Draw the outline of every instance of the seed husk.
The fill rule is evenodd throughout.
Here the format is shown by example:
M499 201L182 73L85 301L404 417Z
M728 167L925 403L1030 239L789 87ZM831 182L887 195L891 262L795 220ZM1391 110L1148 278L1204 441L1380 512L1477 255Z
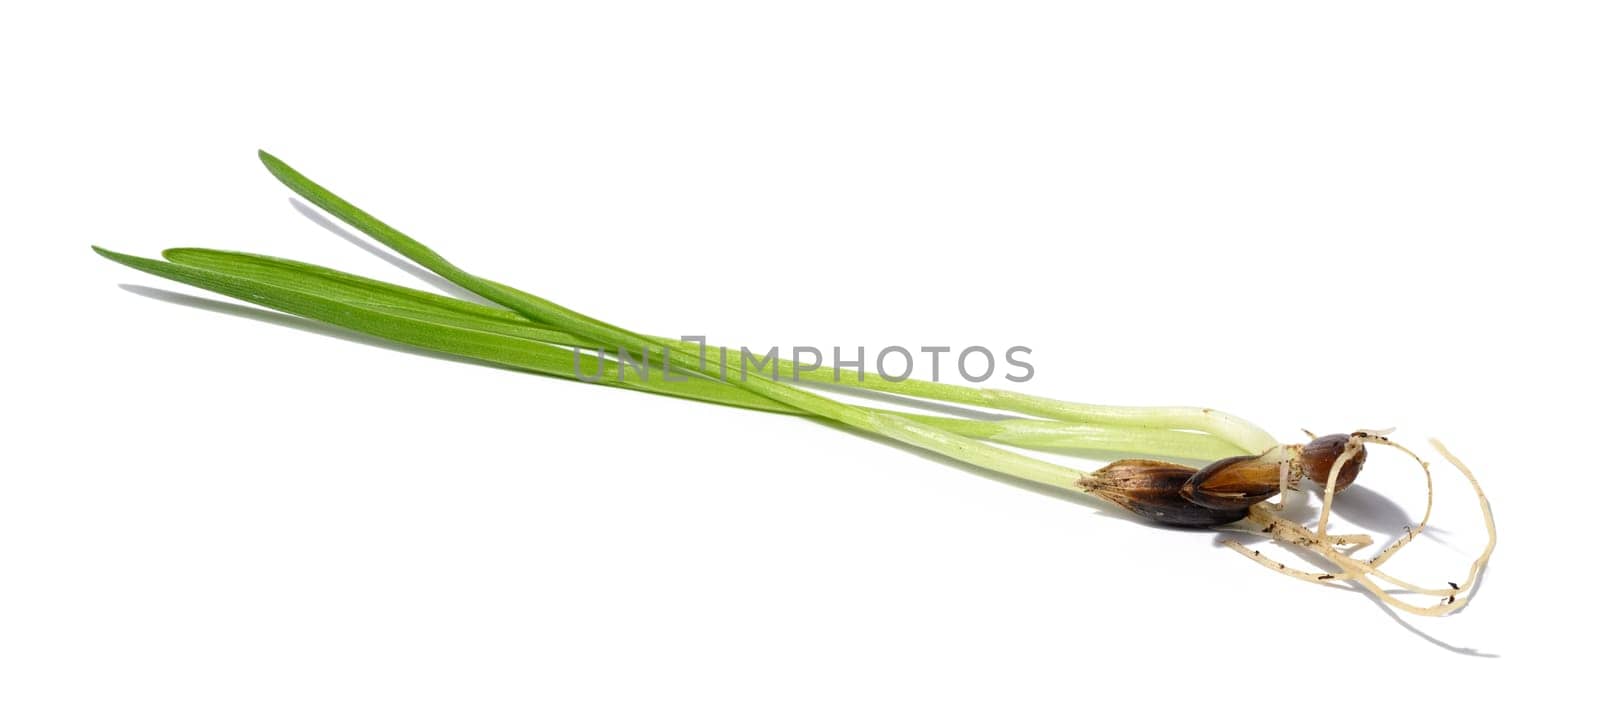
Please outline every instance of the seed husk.
M1248 510L1244 508L1217 508L1201 506L1184 499L1180 491L1197 470L1184 465L1153 460L1131 459L1118 461L1104 467L1079 481L1079 486L1091 494L1112 502L1140 516L1162 524L1186 527L1212 527L1237 521L1247 516Z
M1244 510L1279 493L1280 489L1280 462L1275 458L1268 458L1274 452L1256 456L1240 456L1224 458L1202 468L1186 481L1180 492L1183 498L1199 506L1222 510Z

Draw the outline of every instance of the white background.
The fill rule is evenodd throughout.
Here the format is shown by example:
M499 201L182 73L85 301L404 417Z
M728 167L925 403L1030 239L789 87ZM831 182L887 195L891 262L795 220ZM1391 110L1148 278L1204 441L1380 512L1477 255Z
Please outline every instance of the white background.
M1600 179L1597 18L1591 3L856 3L451 3L418 10L385 3L39 3L7 9L0 24L0 234L7 246L4 447L0 480L0 716L993 716L1461 712L1584 701L1593 648L1593 258ZM816 424L440 360L331 333L160 300L122 285L201 295L93 257L90 243L145 256L182 244L252 250L424 285L302 216L252 155L264 147L470 268L629 327L753 345L1031 345L1038 374L1027 391L1080 401L1211 405L1244 415L1281 436L1395 425L1401 442L1442 436L1479 474L1496 507L1503 542L1473 606L1448 619L1396 618L1362 595L1274 576L1219 546L1213 533L1161 530ZM1438 541L1420 541L1403 567L1424 584L1458 578L1483 537L1460 479L1442 473ZM1399 459L1375 454L1357 524L1388 538L1420 512L1420 481Z

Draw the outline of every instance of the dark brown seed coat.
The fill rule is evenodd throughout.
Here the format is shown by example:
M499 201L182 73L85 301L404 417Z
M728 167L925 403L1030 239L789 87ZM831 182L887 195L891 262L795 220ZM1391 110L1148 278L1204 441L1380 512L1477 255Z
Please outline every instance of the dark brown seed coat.
M1304 446L1301 453L1301 465L1306 478L1319 487L1326 488L1326 480L1334 464L1343 452L1350 438L1349 434L1335 434L1318 437ZM1335 493L1341 492L1352 484L1361 470L1367 455L1367 450L1363 446L1349 459L1341 469L1335 485Z

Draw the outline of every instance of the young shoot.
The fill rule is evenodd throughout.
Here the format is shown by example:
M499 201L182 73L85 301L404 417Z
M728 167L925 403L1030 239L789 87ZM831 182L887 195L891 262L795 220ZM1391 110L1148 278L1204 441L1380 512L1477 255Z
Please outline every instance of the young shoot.
M102 256L137 270L269 308L416 347L536 373L741 408L802 416L880 436L982 468L1114 504L1137 516L1164 525L1247 533L1309 552L1327 564L1326 568L1299 569L1229 538L1224 544L1274 571L1313 583L1348 582L1369 591L1388 606L1421 615L1441 616L1465 607L1496 543L1490 506L1473 474L1435 439L1431 445L1465 477L1480 506L1489 541L1458 583L1426 588L1385 573L1383 565L1427 528L1433 512L1433 478L1429 464L1382 432L1364 431L1315 437L1305 444L1281 443L1252 423L1213 409L1184 407L1124 407L1073 403L1019 393L865 374L845 383L831 367L799 367L780 359L777 370L801 380L925 400L926 412L893 411L845 402L758 374L717 373L686 362L672 367L685 381L668 381L664 372L637 372L593 350L622 347L663 368L668 357L696 357L699 345L625 329L459 268L433 250L347 202L264 151L259 156L269 171L298 196L441 278L498 306L491 307L290 260L228 251L187 248L166 250L161 261L94 248ZM1327 533L1335 497L1355 482L1367 459L1367 444L1394 449L1416 461L1427 485L1427 506L1418 525L1368 559L1353 553L1374 543L1369 536ZM1018 453L1007 446L1078 456L1126 456L1091 473ZM1286 516L1287 494L1312 488L1322 496L1321 513L1314 525L1294 522ZM998 414L988 420L936 413L960 405ZM1399 598L1403 594L1439 597L1437 604L1418 605ZM1198 467L1153 458L1191 459Z

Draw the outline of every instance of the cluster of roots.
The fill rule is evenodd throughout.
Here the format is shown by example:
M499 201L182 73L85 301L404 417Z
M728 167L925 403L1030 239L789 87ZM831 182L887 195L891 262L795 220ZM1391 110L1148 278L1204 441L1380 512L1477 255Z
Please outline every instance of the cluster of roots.
M1315 437L1307 445L1284 445L1257 456L1231 457L1199 469L1151 460L1126 460L1114 463L1079 481L1083 489L1151 520L1177 526L1206 527L1267 537L1281 544L1314 553L1337 568L1331 572L1302 570L1229 538L1223 544L1273 571L1312 583L1354 582L1392 608L1418 615L1441 616L1465 607L1497 541L1490 505L1474 475L1436 439L1429 443L1466 478L1479 502L1488 539L1480 555L1472 562L1463 580L1432 588L1417 585L1385 573L1383 565L1426 529L1433 509L1433 477L1428 463L1381 432L1359 431L1350 434ZM1368 443L1393 448L1412 458L1422 469L1427 485L1427 507L1420 522L1370 558L1356 558L1353 553L1374 543L1365 534L1333 535L1326 531L1335 496L1353 482L1365 458ZM1309 484L1320 485L1324 501L1314 529L1285 517L1287 491ZM1400 598L1407 595L1437 597L1437 602L1418 605ZM1274 495L1281 497L1278 503L1264 501Z

